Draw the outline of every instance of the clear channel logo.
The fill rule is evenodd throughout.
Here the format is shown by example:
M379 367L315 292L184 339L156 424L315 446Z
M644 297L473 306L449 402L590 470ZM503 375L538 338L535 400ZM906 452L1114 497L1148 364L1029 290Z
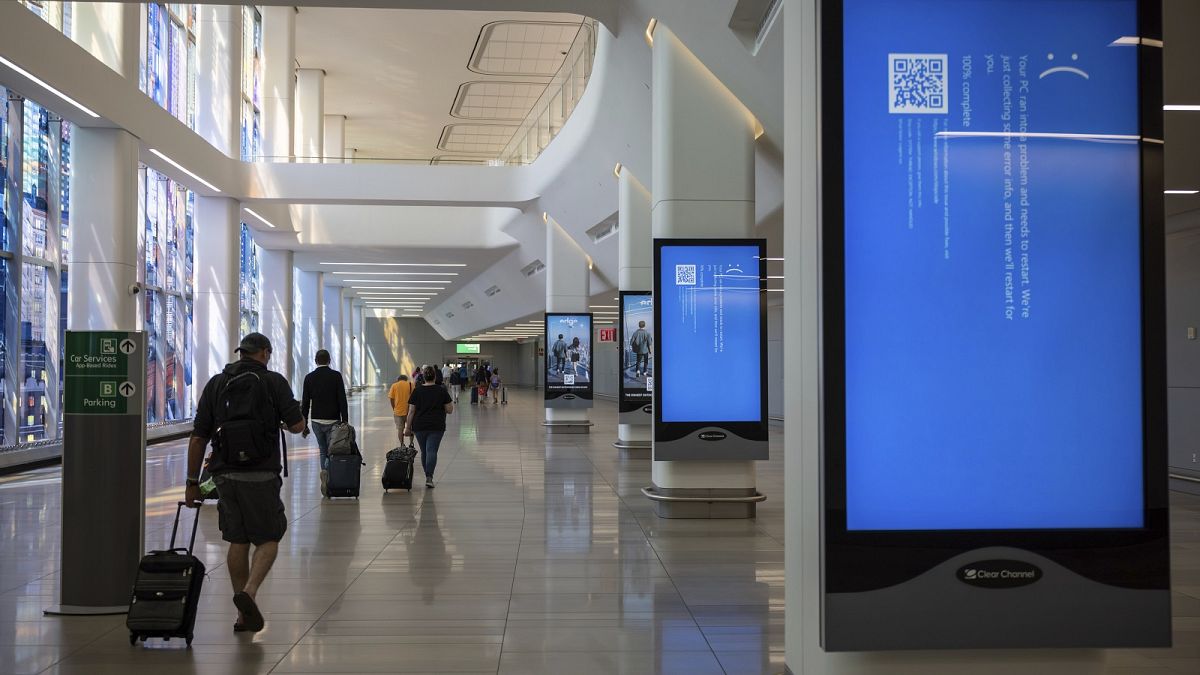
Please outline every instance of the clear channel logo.
M723 440L727 437L726 433L719 431L706 431L701 433L697 436L700 440L709 441L718 441Z
M1015 588L1032 584L1040 580L1044 574L1040 568L1028 562L1012 560L984 560L961 566L956 572L956 576L961 582L977 587L995 589Z

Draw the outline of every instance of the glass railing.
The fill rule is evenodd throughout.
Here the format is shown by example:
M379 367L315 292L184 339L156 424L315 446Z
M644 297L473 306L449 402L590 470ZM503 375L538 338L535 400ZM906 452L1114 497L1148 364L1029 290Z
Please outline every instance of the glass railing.
M531 164L550 143L565 124L582 97L592 71L595 56L597 21L587 18L581 24L575 39L559 69L499 155L495 165L518 165Z

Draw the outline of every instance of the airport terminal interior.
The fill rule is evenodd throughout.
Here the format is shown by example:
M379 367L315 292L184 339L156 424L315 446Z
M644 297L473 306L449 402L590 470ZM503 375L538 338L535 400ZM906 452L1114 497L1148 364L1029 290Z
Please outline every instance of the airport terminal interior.
M1200 2L1179 0L279 0L210 3L1 0L0 13L0 674L535 673L878 675L1142 675L1200 672L1200 30ZM275 424L282 424L284 477L275 481ZM267 387L230 385L245 371Z

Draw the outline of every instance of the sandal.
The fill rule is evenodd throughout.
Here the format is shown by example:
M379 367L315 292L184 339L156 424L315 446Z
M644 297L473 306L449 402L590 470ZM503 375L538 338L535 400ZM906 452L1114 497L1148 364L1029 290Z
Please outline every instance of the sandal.
M261 631L265 625L265 621L253 598L243 591L236 593L233 597L233 602L244 618L244 631L253 632Z

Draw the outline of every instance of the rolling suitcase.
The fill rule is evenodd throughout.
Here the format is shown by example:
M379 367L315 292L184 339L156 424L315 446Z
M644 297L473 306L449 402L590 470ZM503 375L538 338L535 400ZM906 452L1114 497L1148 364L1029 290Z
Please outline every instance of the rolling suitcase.
M402 446L387 452L385 468L382 477L382 484L386 494L389 489L405 489L411 491L413 482L415 459L417 452L414 446Z
M184 503L179 501L169 549L150 552L140 560L127 617L127 627L130 632L130 645L135 644L139 638L144 642L148 638L182 638L191 646L201 590L206 571L203 563L193 555L200 509L198 505L189 547L185 549L175 547L180 516Z
M502 405L508 405L507 396L507 390L505 386L501 390L501 401L500 401Z
M360 492L361 468L364 464L359 454L347 455L329 455L328 476L326 496L330 498L347 497L358 498Z
M477 405L479 402L479 397L478 388L472 385L471 390L471 401L470 401L472 405Z

